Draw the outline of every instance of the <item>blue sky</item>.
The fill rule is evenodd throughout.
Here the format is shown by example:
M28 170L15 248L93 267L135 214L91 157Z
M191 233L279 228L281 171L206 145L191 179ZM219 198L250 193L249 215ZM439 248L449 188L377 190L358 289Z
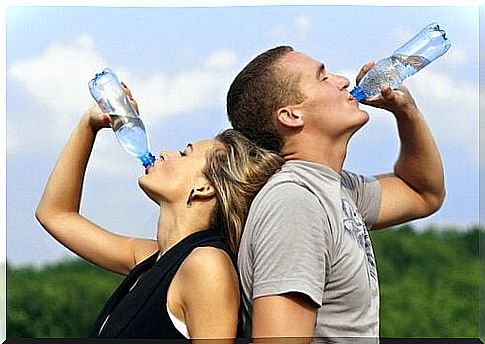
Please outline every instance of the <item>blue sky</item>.
M225 94L236 73L254 56L271 47L286 44L324 62L329 70L349 77L353 86L356 73L365 62L386 56L432 20L437 20L447 32L452 44L449 52L406 82L431 127L442 153L445 169L448 194L444 206L436 215L413 223L420 227L431 225L458 225L465 228L478 222L478 127L479 112L478 67L478 7L434 7L334 6L249 6L193 8L161 7L152 8L76 7L11 7L6 10L6 247L7 261L15 265L44 263L70 256L66 249L49 236L34 219L34 211L48 176L73 127L92 101L86 84L94 73L109 65L132 90L139 104L141 115L147 125L154 154L163 148L180 149L188 142L212 136L229 125L225 113ZM120 234L155 237L158 209L137 186L137 179L143 171L138 162L122 150L111 131L106 130L99 135L86 177L82 213L101 226ZM368 175L390 171L397 157L399 146L393 115L380 110L367 108L372 120L352 139L345 168Z

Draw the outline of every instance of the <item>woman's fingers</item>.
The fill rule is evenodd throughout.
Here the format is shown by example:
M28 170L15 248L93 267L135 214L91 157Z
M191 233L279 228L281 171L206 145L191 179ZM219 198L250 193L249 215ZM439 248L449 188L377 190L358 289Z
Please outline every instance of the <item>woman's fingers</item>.
M88 109L85 114L85 115L89 117L89 123L93 129L97 131L98 130L102 128L110 127L111 125L111 120L108 113L103 113L103 112L95 101L93 101Z
M136 101L133 97L130 89L121 81L121 85L130 102L137 114L139 114L139 110L138 105Z

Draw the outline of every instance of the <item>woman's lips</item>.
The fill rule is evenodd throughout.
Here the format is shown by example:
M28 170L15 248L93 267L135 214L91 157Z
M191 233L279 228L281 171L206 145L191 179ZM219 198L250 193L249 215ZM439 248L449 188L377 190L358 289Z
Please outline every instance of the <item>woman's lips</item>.
M150 171L154 166L155 165L151 165L145 168L145 175L148 175Z

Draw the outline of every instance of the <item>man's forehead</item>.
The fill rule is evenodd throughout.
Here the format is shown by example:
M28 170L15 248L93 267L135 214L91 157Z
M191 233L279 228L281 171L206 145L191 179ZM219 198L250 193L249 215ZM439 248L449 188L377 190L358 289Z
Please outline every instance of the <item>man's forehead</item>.
M292 69L291 67L297 68L300 72L302 67L306 67L310 69L319 69L323 64L322 62L318 61L303 53L296 51L291 51L284 56L280 61L286 68Z

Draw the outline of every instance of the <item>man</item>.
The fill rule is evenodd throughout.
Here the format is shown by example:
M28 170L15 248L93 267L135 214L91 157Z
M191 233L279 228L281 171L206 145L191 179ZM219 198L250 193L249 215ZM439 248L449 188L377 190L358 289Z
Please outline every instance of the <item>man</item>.
M379 338L379 293L376 267L368 230L386 227L429 215L441 207L445 193L442 163L437 147L429 130L409 91L402 86L396 90L384 87L380 95L365 104L389 110L396 119L402 147L392 173L369 178L342 170L348 143L353 134L368 121L369 116L348 93L349 82L346 78L330 73L323 64L289 47L277 47L259 55L242 70L232 83L227 96L227 112L232 125L261 146L280 152L287 161L280 172L276 173L253 201L241 242L238 261L243 291L243 316L246 335L254 338L273 337L318 337L333 338L354 337ZM369 63L360 70L357 81L372 67L374 63Z

